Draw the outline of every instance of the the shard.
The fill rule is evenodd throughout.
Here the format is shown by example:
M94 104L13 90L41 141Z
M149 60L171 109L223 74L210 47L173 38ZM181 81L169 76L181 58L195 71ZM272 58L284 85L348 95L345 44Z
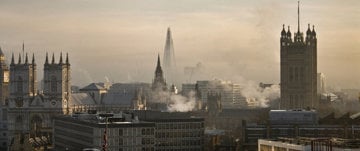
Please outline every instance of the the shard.
M175 55L174 50L173 41L170 28L167 29L166 41L164 51L164 56L163 65L165 77L168 82L173 84L176 83L175 77L176 73L176 68Z

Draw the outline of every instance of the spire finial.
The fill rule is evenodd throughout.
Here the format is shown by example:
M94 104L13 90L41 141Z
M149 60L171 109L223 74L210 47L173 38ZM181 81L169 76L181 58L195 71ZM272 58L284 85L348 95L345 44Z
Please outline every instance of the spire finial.
M45 64L48 64L48 52L46 52L46 55Z
M19 53L18 65L19 64L21 64L21 54Z
M283 30L285 28L285 24L283 24Z
M288 26L288 32L290 32L290 26Z
M23 39L22 50L23 56L23 58L25 53L24 52L24 46L25 48L24 44L24 40Z
M25 64L28 64L28 54L26 52L25 60Z
M61 51L60 56L59 64L62 64L63 62L62 56L62 52Z
M160 66L160 56L158 52L158 55L157 66Z
M298 3L298 33L300 33L300 26L299 28L300 24L300 15L299 4L299 0Z
M35 62L35 57L33 52L32 59L32 63L34 66Z
M14 59L14 53L12 53L12 55L11 64L15 64Z
M54 54L53 52L52 59L52 64L54 64L55 63Z
M66 53L66 64L69 65L68 53Z
M314 25L312 26L313 28L313 32L314 30Z

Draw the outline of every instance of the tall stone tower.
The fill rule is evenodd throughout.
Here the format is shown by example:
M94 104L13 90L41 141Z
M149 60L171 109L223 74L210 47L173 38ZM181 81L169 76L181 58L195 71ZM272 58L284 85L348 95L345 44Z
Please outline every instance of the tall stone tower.
M1 48L0 49L0 97L1 105L5 105L7 104L7 100L9 96L9 90L8 92L9 86L9 69L7 65L5 60L5 56Z
M298 27L297 32L294 33L294 41L291 37L290 27L288 27L287 33L283 24L283 28L281 32L280 42L281 66L281 100L280 107L283 109L308 108L318 108L317 85L317 42L316 33L313 26L312 31L309 24L306 34L305 40L302 32L300 32L299 5L298 3Z
M14 60L14 55L12 55L12 58L10 66L10 90L9 103L9 107L28 107L29 102L27 101L32 97L36 96L37 88L36 71L36 67L34 55L33 54L32 62L29 62L27 53L26 52L25 60L26 61L22 62L20 53L19 57L17 65Z
M165 76L168 82L172 83L172 84L176 83L175 77L176 75L176 66L174 50L173 41L171 32L170 27L167 30L165 47L164 50L164 59L163 64Z
M51 64L48 60L48 56L46 53L46 57L44 65L44 92L43 92L46 99L50 100L52 107L60 109L63 109L63 113L65 113L65 114L69 112L69 108L68 103L70 101L71 95L70 70L70 65L68 57L68 53L66 56L66 60L65 62L63 61L62 52L58 63L55 63L54 53L52 56Z

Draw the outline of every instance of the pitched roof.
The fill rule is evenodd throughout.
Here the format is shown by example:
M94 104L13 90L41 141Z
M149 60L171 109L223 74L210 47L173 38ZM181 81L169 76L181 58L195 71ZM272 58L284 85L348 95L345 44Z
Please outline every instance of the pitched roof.
M81 89L79 90L104 90L106 89L102 86L96 83L92 83L88 85Z
M86 93L72 93L71 96L71 101L69 103L70 107L72 105L82 105L86 104L87 105L95 104L97 103L93 100L95 99L90 98L92 97Z

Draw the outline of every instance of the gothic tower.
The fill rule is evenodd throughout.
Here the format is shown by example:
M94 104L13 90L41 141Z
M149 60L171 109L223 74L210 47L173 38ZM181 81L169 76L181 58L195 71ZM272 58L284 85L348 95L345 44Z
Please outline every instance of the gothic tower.
M158 91L160 90L162 91L166 91L167 89L167 87L166 82L164 78L162 69L160 63L160 57L158 54L157 67L156 65L155 76L153 80L152 87L153 92L154 91Z
M15 63L14 59L14 55L12 55L12 57L10 67L10 86L9 107L28 107L29 103L29 99L35 96L36 96L37 89L36 72L36 67L34 55L33 54L32 62L29 62L28 58L28 54L26 53L25 59L23 63L22 61L20 53L19 56L18 63Z
M49 62L48 55L47 53L46 56L44 66L44 95L51 103L51 107L57 108L63 110L63 113L67 113L69 112L69 108L68 103L70 100L71 93L70 72L70 65L68 57L68 54L66 54L66 60L65 62L63 61L62 52L58 63L55 62L55 58L53 53L51 62Z
M0 107L1 105L5 105L7 104L7 100L9 96L9 90L8 92L9 86L9 69L7 65L5 60L5 56L0 46L0 96L1 102Z
M175 57L174 50L173 41L171 31L169 27L167 30L166 39L166 41L164 51L164 60L163 64L166 80L167 78L168 82L175 83L176 67Z
M318 108L317 85L317 42L316 33L313 26L312 31L309 24L306 34L305 40L302 32L300 32L299 5L298 6L298 27L297 32L294 33L294 41L291 37L290 27L288 27L288 31L286 33L284 25L282 30L280 39L281 69L281 100L280 107L283 109L308 108Z

